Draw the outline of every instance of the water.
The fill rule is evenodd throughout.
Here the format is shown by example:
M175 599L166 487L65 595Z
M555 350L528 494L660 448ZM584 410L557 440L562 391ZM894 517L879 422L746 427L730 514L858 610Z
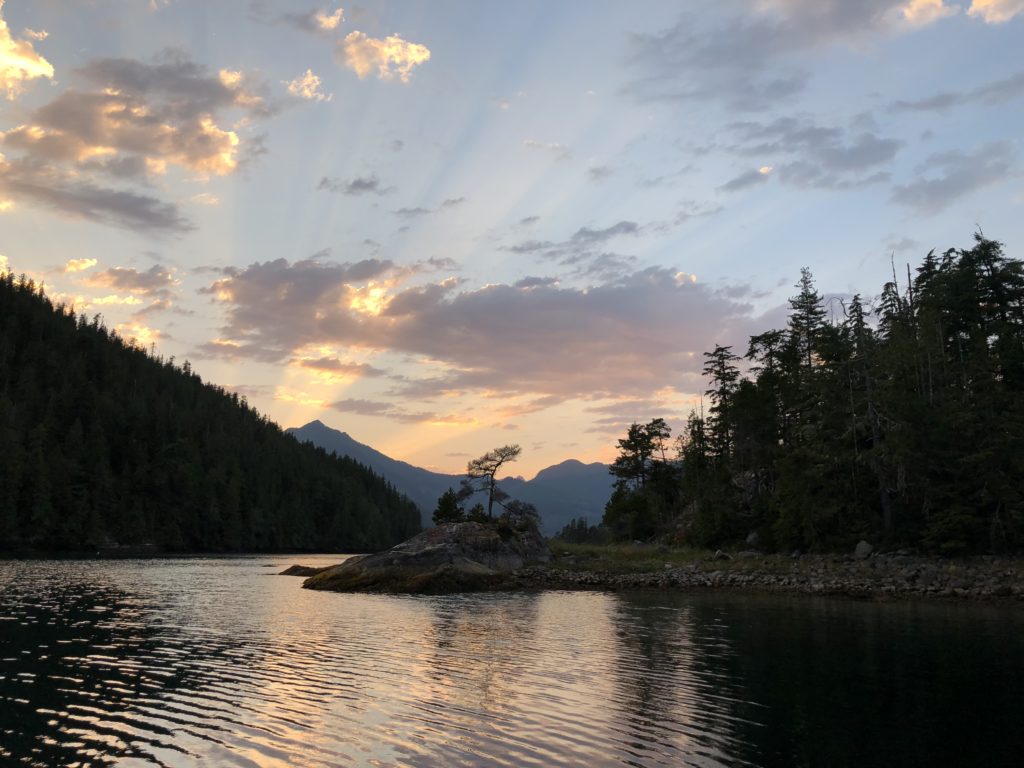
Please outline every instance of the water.
M327 564L337 555L120 561L0 562L0 765L249 766L604 766L854 766L1020 766L1024 743L1024 607L864 603L781 597L560 592L429 597L346 595L301 590L301 579L271 575L295 561Z

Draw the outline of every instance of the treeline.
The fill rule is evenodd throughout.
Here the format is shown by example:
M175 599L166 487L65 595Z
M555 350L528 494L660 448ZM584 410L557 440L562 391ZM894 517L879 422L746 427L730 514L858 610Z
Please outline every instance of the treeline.
M159 358L105 328L99 316L90 319L52 301L30 280L0 274L0 550L80 550L114 546L179 551L306 549L331 550L382 548L419 531L419 515L414 505L366 467L295 440L233 393L205 383L188 366Z
M803 269L786 327L753 336L742 356L722 345L705 354L706 410L692 413L673 452L664 420L631 427L612 470L617 488L605 511L603 527L618 539L649 539L659 534L702 546L739 543L754 533L763 546L780 549L823 550L849 547L859 539L949 553L995 551L1021 548L1024 536L1024 264L1005 255L1001 244L978 235L973 248L928 254L914 273L886 284L871 310L859 296L825 305L808 271Z

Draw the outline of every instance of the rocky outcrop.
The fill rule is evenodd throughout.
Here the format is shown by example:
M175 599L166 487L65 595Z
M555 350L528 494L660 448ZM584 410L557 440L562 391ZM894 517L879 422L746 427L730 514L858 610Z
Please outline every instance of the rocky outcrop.
M297 564L291 566L278 574L279 575L309 577L315 575L332 566L320 567L305 566Z
M440 593L500 588L512 572L528 564L550 561L550 551L534 525L519 528L500 522L492 524L465 522L436 526L384 552L355 558L317 573L306 580L302 586L309 589L339 591Z
M903 551L858 555L771 555L750 551L710 554L687 564L665 562L656 570L624 572L613 557L589 556L583 561L567 552L553 559L540 535L468 522L434 528L386 552L353 558L340 565L325 569L305 580L305 588L346 591L442 593L481 590L634 590L653 589L670 591L717 590L833 596L874 599L959 599L1024 603L1024 559L987 556L958 560L928 558Z

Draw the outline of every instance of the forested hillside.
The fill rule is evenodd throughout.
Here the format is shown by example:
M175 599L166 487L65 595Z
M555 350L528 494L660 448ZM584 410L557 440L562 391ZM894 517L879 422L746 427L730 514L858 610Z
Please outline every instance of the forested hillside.
M611 471L618 477L616 491L606 510L605 525L618 537L646 538L662 532L706 546L742 541L753 531L766 546L817 550L848 547L860 539L950 553L1019 549L1024 538L1024 263L1005 256L1001 244L977 235L974 247L928 254L913 274L895 275L871 306L858 296L825 304L806 269L798 283L787 326L753 336L746 351L719 346L705 355L708 382L704 412L692 412L675 460L663 452L669 433L663 420L633 426Z
M190 368L157 358L106 329L98 317L91 320L51 301L31 281L8 274L0 276L0 549L78 550L117 546L196 551L297 549L337 550L385 547L419 531L419 515L414 505L373 472L357 463L299 443L232 393L202 382Z

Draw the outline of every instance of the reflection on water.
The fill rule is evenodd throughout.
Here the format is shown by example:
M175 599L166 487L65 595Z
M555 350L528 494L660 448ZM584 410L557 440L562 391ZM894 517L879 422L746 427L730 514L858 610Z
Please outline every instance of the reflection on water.
M564 593L403 597L344 595L300 590L301 579L272 576L292 558L255 557L140 561L0 562L0 764L170 766L696 765L1015 765L1024 748L1024 619L1019 608L951 605L879 605L819 600L703 595Z

